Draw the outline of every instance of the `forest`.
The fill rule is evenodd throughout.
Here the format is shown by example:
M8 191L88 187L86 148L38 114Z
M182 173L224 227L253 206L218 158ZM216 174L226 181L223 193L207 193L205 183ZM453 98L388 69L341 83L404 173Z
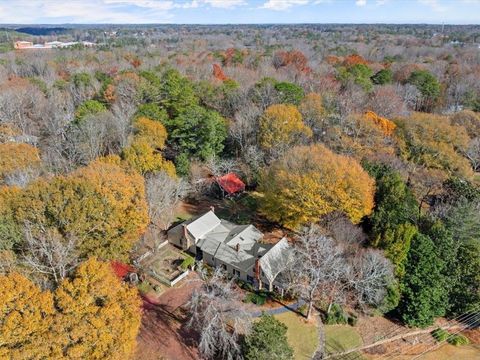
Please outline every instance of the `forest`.
M235 172L246 183L246 197L230 200L233 208L248 201L252 217L286 234L296 255L285 274L292 295L307 303L306 318L318 311L326 324L347 308L357 313L393 318L406 328L429 328L439 319L465 319L468 326L480 324L480 26L386 25L249 25L227 26L174 25L62 26L61 32L4 27L0 35L0 359L143 359L137 340L142 320L142 300L138 288L114 275L112 263L134 264L136 251L145 244L147 233L162 234L176 222L178 205L212 197L209 178ZM199 334L195 345L204 359L292 359L284 328L267 314L258 322L245 324L246 316L230 306L237 295L236 285L217 272L199 274L203 281L189 300L189 328ZM42 50L13 50L14 40L39 42L92 40L97 46Z

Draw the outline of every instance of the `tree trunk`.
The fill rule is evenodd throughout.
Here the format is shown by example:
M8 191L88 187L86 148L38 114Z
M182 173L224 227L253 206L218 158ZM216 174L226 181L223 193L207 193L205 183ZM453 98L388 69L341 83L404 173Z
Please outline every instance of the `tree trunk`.
M306 317L308 321L310 319L313 307L313 300L309 300L307 313Z

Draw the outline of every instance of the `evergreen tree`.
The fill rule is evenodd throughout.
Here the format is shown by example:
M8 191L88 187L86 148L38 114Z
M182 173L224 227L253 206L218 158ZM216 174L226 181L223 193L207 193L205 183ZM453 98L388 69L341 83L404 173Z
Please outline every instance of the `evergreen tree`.
M434 242L427 236L419 233L414 237L408 256L405 275L402 284L402 297L399 305L398 310L402 319L407 325L412 326L425 327L432 324L436 317L445 315L447 304L448 306L448 290L446 286L446 279L442 272L444 263L436 254Z
M286 335L287 327L271 315L267 314L263 314L258 322L254 323L251 333L245 338L244 353L245 359L250 360L268 360L272 359L279 360L284 360L293 359L293 350L288 344Z

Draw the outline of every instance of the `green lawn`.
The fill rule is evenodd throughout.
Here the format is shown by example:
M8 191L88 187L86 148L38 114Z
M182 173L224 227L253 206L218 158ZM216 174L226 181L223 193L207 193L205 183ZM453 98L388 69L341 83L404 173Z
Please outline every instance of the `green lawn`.
M354 348L363 344L362 339L360 335L353 326L346 325L325 325L326 339L326 353L334 353L343 351Z
M288 341L294 352L294 358L298 360L312 359L311 358L317 347L318 341L318 333L316 325L313 323L306 323L303 317L291 312L287 312L279 315L275 315L275 318L284 323L288 328L287 335Z

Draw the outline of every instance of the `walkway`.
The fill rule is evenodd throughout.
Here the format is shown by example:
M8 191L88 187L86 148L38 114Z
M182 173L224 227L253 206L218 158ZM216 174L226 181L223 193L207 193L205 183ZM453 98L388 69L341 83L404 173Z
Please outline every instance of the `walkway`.
M258 311L252 312L250 313L252 317L259 317L264 313L272 315L276 315L284 313L290 311L297 312L298 308L305 304L305 301L301 300L300 300L295 303L288 305L283 305L277 308L262 310L263 311Z

